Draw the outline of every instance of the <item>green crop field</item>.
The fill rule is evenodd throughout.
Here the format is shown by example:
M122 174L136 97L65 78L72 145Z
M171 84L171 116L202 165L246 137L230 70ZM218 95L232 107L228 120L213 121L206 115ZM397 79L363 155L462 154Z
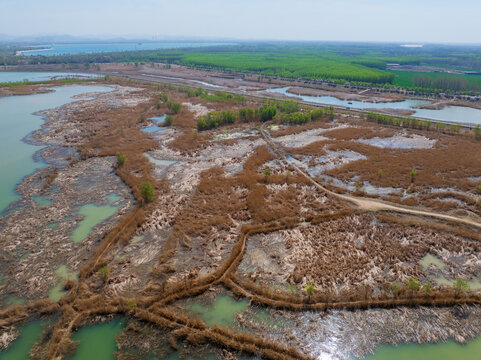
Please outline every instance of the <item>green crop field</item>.
M378 69L358 64L347 58L331 54L311 54L252 52L235 52L199 53L187 53L182 56L182 64L207 68L219 68L227 70L253 72L268 76L279 76L289 78L299 78L318 79L341 80L383 84L392 82L394 77L391 73Z
M155 50L51 56L14 56L13 49L3 48L3 63L12 65L26 63L72 64L80 69L84 65L87 69L90 64L112 62L153 63L159 62L184 65L207 69L217 69L257 74L269 77L276 77L331 80L341 83L346 81L381 86L398 86L426 91L444 91L473 93L481 91L481 75L460 75L435 72L388 71L386 65L391 64L430 66L441 69L474 70L481 73L481 47L468 46L427 45L421 48L404 48L397 44L314 43L288 42L274 42L272 43L244 43L236 45L169 50Z

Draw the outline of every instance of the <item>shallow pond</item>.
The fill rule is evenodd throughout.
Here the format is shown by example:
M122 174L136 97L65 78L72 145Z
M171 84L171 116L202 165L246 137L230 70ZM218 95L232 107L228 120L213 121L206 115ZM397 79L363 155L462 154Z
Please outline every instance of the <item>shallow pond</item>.
M178 162L175 160L158 159L154 157L147 153L145 154L151 163L157 167L164 168L168 167Z
M42 147L25 143L22 139L34 130L39 128L43 121L41 117L32 114L41 110L56 108L65 104L76 101L73 96L88 92L103 92L112 91L112 88L103 86L85 86L74 85L53 88L56 92L22 96L0 97L0 152L9 156L0 157L0 168L2 172L0 179L0 213L5 210L10 203L18 199L19 195L15 191L16 185L27 175L47 165L43 162L35 162L32 155Z
M431 254L428 254L422 258L419 262L422 267L424 271L427 271L432 264L435 267L440 270L445 270L447 267L445 263L440 259L436 257ZM437 285L453 286L455 279L448 279L443 275L439 275L441 276L431 277L432 281L433 279ZM481 290L481 281L477 278L472 278L466 280L469 286L470 290Z
M36 204L41 207L45 207L50 205L54 202L52 200L45 198L47 197L41 196L34 196L33 198Z
M43 331L45 326L49 322L45 321L35 321L27 324L20 328L20 336L10 345L8 349L0 352L0 359L5 360L24 360L29 359L29 353L31 349L35 342L39 340L40 336Z
M70 358L70 360L113 360L115 351L117 350L115 339L123 328L125 324L125 320L121 318L116 318L111 321L101 324L83 327L74 334L73 340L80 342L75 355Z
M85 204L78 210L78 214L85 216L81 222L80 222L72 234L72 240L76 243L80 242L87 238L90 233L95 226L106 220L115 214L118 208L117 206L107 205L100 206L93 204Z
M49 298L54 301L58 301L61 297L67 293L63 288L64 283L69 279L77 280L78 276L78 271L70 271L65 264L61 266L55 270L55 274L60 280L58 284L49 291Z
M459 344L453 341L449 341L444 343L428 344L402 344L397 346L387 345L383 345L378 348L373 355L369 355L364 358L366 360L403 360L407 359L412 360L453 360L457 359L468 360L477 360L481 359L481 337L477 337L464 345Z
M204 305L197 302L191 305L188 311L194 315L199 315L202 319L209 326L217 325L221 327L233 327L235 322L235 316L239 313L241 313L247 309L248 305L248 300L242 300L238 301L229 296L218 296L214 302L208 305Z
M329 96L315 96L297 95L286 91L291 87L278 88L263 90L262 91L282 94L288 96L295 96L300 98L304 101L315 103L344 107L348 107L362 110L369 109L395 109L412 110L417 112L413 116L436 120L464 123L468 123L481 124L481 110L466 107L456 106L448 106L441 110L419 109L417 107L431 103L429 100L407 99L400 102L382 102L378 103L355 101L341 100L335 97Z
M165 120L166 116L164 115L165 116L154 117L150 118L150 120L154 120L156 123L157 124L153 125L140 129L144 132L149 133L154 133L163 130L167 129L166 127L160 126L159 125L163 124Z

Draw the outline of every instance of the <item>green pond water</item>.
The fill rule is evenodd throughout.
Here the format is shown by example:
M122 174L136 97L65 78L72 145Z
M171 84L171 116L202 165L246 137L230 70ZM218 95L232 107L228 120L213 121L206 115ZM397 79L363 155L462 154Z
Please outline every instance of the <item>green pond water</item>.
M83 327L74 334L73 340L80 342L75 355L70 358L70 360L114 360L114 354L117 350L115 339L123 328L125 324L125 320L121 318L116 318L109 322L97 325Z
M46 321L35 321L27 324L20 328L20 335L9 347L9 348L3 351L0 351L0 359L5 360L25 360L29 358L29 353L32 347L40 338L40 336L43 331L45 326L48 322Z
M428 269L430 265L434 265L436 267L440 269L444 269L446 265L444 264L442 260L439 259L431 254L426 254L419 262L421 266L422 266L424 270Z
M428 344L416 344L412 343L406 344L400 344L396 346L390 345L382 345L378 347L374 354L366 356L364 360L402 360L406 359L413 360L452 360L456 359L471 360L481 360L481 335L464 345L452 341ZM424 270L428 269L431 264L441 270L446 268L446 264L438 258L428 253L420 262ZM443 275L432 279L439 285L447 285L452 286L454 280L447 280ZM468 282L472 290L481 289L481 284L478 279L470 279Z
M122 199L122 196L119 195L114 193L112 193L104 197L110 204L112 204Z
M369 355L364 358L366 360L458 360L481 360L481 336L469 341L466 345L461 345L453 341L449 341L444 343L428 344L419 345L417 344L402 344L397 346L385 345L380 346L373 355Z
M107 205L100 206L93 204L85 204L78 210L78 214L85 216L81 222L80 222L72 234L72 240L76 243L80 242L86 239L94 227L102 222L106 220L115 214L118 208L117 206Z
M43 121L41 116L32 115L41 110L55 108L76 100L71 97L79 94L89 92L107 92L113 89L103 86L97 86L73 85L53 88L55 92L43 94L4 97L0 98L0 153L9 155L0 157L0 167L1 171L0 182L0 213L4 211L10 203L18 199L19 195L15 191L17 184L27 175L38 169L45 167L46 163L34 161L33 154L42 147L28 144L21 140L34 130L40 128Z
M66 280L70 279L77 280L78 276L78 271L70 271L65 265L61 265L60 267L55 270L55 274L60 280L56 286L49 290L49 298L54 301L59 301L62 296L66 294L66 290L63 290L63 286Z
M33 198L35 202L38 206L43 207L51 205L53 202L53 201L48 199L43 196L34 196Z
M245 300L238 301L229 296L221 296L216 298L212 304L204 305L197 303L192 304L188 311L194 315L199 315L202 319L209 326L217 325L223 327L233 327L234 325L236 314L241 313L247 309L249 301Z
M431 254L427 254L426 256L422 258L419 262L425 271L432 265L443 271L446 267L446 264L440 259L436 257ZM436 282L437 285L442 285L453 286L456 279L446 279L446 277L441 275L441 276L431 278ZM480 280L476 278L466 280L471 290L481 290L481 284ZM481 355L480 358L481 360Z

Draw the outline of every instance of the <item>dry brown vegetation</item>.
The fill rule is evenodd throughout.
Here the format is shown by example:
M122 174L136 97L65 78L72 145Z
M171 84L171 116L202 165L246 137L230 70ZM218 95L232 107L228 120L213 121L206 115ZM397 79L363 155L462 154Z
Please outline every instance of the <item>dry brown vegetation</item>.
M0 311L0 327L10 327L37 315L58 314L58 320L42 347L42 359L63 359L76 350L71 338L71 333L98 316L124 315L159 326L169 332L169 342L176 348L176 338L196 346L205 343L270 359L311 359L298 350L256 337L217 327L209 327L202 321L193 319L170 307L177 300L202 294L216 285L222 285L233 292L260 305L293 310L363 309L368 307L425 306L449 306L457 304L481 304L481 296L476 293L460 293L442 287L431 292L410 292L403 288L395 297L386 288L391 278L379 275L377 283L383 291L373 294L371 286L363 283L365 273L373 264L379 267L399 261L409 263L417 260L432 249L479 252L479 244L460 237L465 236L481 240L474 230L462 227L382 213L373 215L360 210L353 210L349 203L337 199L313 186L313 181L294 169L290 175L278 172L267 175L263 172L266 163L275 159L280 150L261 146L256 148L245 162L242 171L233 176L216 167L201 172L199 184L176 218L170 235L165 243L151 280L133 300L120 296L110 297L94 283L98 268L109 264L118 249L127 243L156 206L155 202L143 205L139 189L141 183L147 181L154 185L158 197L169 191L169 183L154 178L152 166L143 153L156 148L157 142L139 130L146 118L168 109L165 104L155 108L155 89L146 84L137 84L154 100L132 108L114 110L101 114L90 114L87 121L98 124L88 135L88 141L79 148L83 159L95 156L114 156L118 151L126 155L126 163L116 168L116 174L130 187L137 202L133 210L121 218L117 225L106 234L90 260L81 270L79 282L68 286L69 291L58 303L42 300ZM410 170L418 169L417 186L446 186L472 175L481 167L481 160L460 154L477 154L481 145L468 140L446 138L432 150L384 150L348 141L357 137L390 136L392 131L370 129L331 130L328 135L332 140L311 144L295 151L304 154L318 154L326 144L329 149L349 149L366 155L370 160L354 162L331 172L345 180L357 173L374 184L385 186L404 184ZM236 272L246 252L249 236L268 233L281 232L287 236L286 245L289 249L309 247L314 255L299 252L292 280L308 276L321 287L311 296L287 294L241 278ZM236 233L235 241L220 265L205 276L194 275L180 281L168 281L169 273L177 271L168 264L180 245L189 250L194 240L200 240L200 252L214 236L221 236L228 233ZM185 109L174 119L174 125L180 133L169 147L187 154L209 146L210 136L193 133L195 122L193 114ZM321 127L328 127L328 123L321 121L295 127L287 127L275 132L276 137ZM421 275L419 267L409 269L393 268L392 279ZM160 87L172 101L186 101L184 96L171 87ZM230 103L209 104L217 110L234 107ZM332 290L342 282L352 285L349 289ZM409 247L399 243L403 237L412 240ZM425 195L422 201L436 201L437 197ZM373 228L374 218L386 222ZM386 176L378 177L378 168L385 169ZM449 197L461 198L450 192ZM303 239L294 236L300 233Z
M456 187L462 189L471 189L467 178L473 176L478 176L481 165L481 157L475 155L481 152L481 143L465 138L442 136L435 147L431 149L383 149L360 143L343 141L332 144L328 148L332 150L351 150L365 155L368 159L347 164L341 168L331 170L326 173L347 181L355 175L361 175L361 180L366 180L377 186L409 186L411 182L410 172L415 169L417 173L414 183L419 186L432 187ZM384 174L381 178L378 173L379 168L384 170Z

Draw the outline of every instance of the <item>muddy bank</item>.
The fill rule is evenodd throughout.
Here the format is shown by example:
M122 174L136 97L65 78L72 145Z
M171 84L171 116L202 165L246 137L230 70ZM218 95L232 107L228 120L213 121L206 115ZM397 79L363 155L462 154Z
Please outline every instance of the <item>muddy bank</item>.
M351 101L358 101L375 103L396 102L400 102L405 100L405 97L401 95L391 94L386 94L364 95L345 91L336 90L318 89L302 87L292 87L287 90L288 93L296 95L309 96L314 96L318 97L323 96L332 96L340 100Z
M0 260L0 271L5 278L0 292L3 307L14 302L49 297L49 291L63 280L55 271L63 266L73 273L87 262L107 231L115 224L120 217L132 208L133 200L130 191L114 172L116 161L115 157L93 158L81 162L75 147L84 143L91 132L104 125L92 116L100 109L108 109L112 101L130 104L143 101L143 97L132 96L132 92L140 90L115 85L111 93L89 93L80 97L89 99L68 104L55 109L46 110L39 113L45 117L41 129L34 131L25 141L44 147L34 156L51 166L26 177L17 187L17 191L22 197L10 205L1 222L0 229L0 241L2 249ZM108 210L115 214L99 225L88 220L87 210L97 211ZM73 242L76 231L83 231L78 243ZM93 224L91 232L86 222Z
M455 100L453 101L435 101L430 104L428 104L417 107L421 109L434 110L441 110L447 107L452 106L467 107L475 109L481 109L481 104L477 102L471 102Z
M0 97L14 96L19 95L27 95L45 93L52 92L52 90L46 89L44 85L20 85L16 86L12 86L0 87Z

